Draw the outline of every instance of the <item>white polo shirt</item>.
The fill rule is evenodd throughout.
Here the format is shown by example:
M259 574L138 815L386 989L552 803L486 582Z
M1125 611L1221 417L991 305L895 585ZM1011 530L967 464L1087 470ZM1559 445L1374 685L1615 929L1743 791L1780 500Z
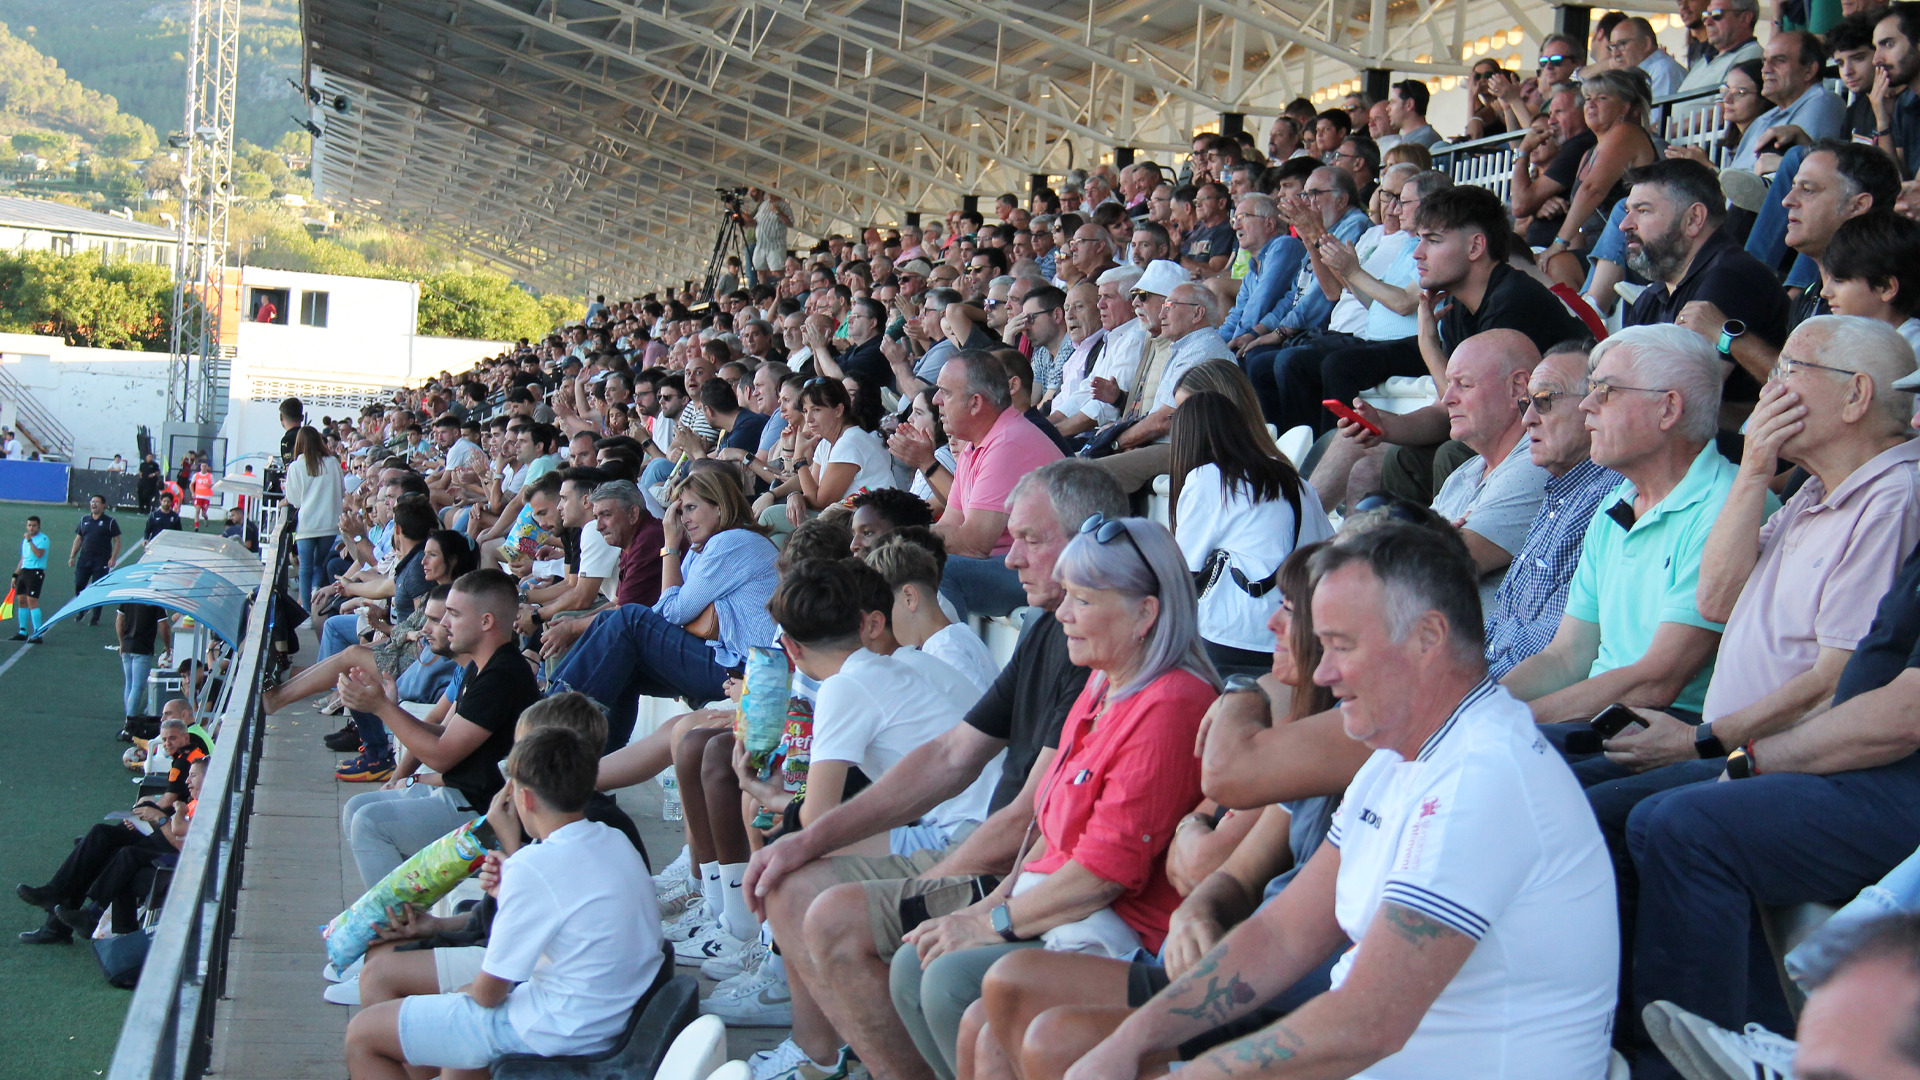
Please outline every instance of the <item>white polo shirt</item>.
M597 520L580 527L580 547L579 574L584 577L597 577L601 579L600 594L610 599L614 597L618 582L619 561L622 550L611 545L602 537Z
M1337 922L1355 942L1368 932L1383 901L1390 901L1443 923L1479 942L1464 965L1435 1001L1404 1048L1360 1074L1370 1080L1425 1080L1467 1072L1487 1080L1601 1080L1608 1072L1610 1034L1617 993L1619 945L1614 879L1608 854L1587 800L1568 767L1539 734L1527 707L1498 685L1483 680L1409 762L1391 750L1376 750L1353 779L1326 839L1342 853L1335 900ZM1347 951L1332 972L1332 986L1341 986L1361 945Z

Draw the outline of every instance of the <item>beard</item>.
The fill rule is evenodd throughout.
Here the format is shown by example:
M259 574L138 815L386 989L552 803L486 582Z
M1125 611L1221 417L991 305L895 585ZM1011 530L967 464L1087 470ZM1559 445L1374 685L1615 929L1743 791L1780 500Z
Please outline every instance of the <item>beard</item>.
M1665 235L1657 237L1642 236L1638 253L1629 248L1626 262L1630 269L1651 281L1670 282L1685 264L1689 255L1677 225Z

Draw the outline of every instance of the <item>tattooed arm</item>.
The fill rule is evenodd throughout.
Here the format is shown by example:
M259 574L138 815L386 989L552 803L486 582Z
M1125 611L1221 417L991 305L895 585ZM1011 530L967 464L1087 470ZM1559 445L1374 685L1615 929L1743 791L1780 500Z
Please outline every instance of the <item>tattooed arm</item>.
M1325 843L1287 889L1220 941L1202 960L1128 1018L1111 1036L1082 1058L1067 1074L1068 1080L1126 1080L1137 1075L1143 1058L1163 1057L1188 1040L1245 1014L1300 979L1340 947L1345 939L1334 917L1334 888L1339 866L1339 848Z
M1350 1077L1402 1048L1446 985L1456 975L1476 945L1476 940L1415 910L1388 901L1381 905L1342 987L1314 999L1282 1020L1246 1038L1220 1046L1181 1071L1182 1080L1213 1080L1217 1077Z

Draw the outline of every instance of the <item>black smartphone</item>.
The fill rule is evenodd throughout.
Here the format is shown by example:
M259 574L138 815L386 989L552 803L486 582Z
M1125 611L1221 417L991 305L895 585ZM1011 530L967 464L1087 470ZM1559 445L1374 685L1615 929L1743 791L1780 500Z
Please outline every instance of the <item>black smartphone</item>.
M1610 739L1616 737L1632 723L1644 729L1649 725L1629 707L1616 703L1604 710L1589 721L1590 728L1604 739Z

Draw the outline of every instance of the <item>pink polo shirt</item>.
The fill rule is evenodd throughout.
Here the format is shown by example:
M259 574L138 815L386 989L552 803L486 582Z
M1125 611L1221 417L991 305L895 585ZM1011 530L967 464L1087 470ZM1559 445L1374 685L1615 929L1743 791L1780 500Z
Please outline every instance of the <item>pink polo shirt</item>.
M1829 496L1813 477L1761 527L1759 558L1727 622L1701 712L1708 722L1748 706L1812 667L1820 647L1853 650L1868 631L1879 603L1920 534L1920 439L1910 439L1883 452L1858 468Z
M1001 413L985 437L957 455L954 479L948 495L948 505L961 507L964 516L978 510L1007 514L1012 489L1026 474L1063 456L1059 448L1024 416L1009 408ZM1004 529L991 552L996 556L1004 555L1011 547L1011 537Z

